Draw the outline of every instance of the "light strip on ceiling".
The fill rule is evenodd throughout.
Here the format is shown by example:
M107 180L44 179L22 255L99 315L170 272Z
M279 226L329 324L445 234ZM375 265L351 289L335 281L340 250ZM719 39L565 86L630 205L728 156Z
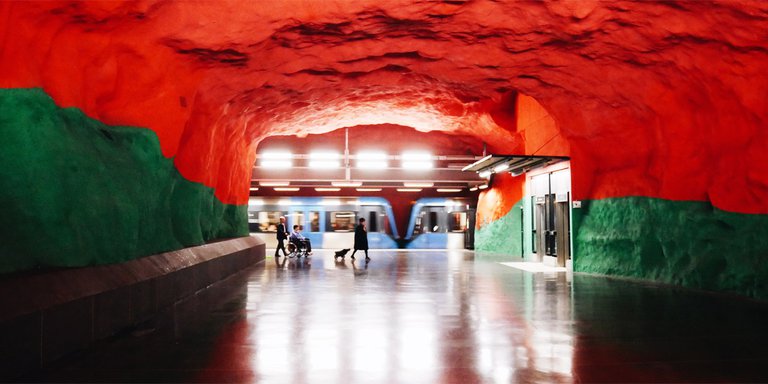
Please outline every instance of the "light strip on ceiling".
M419 192L423 190L420 188L397 188L397 191L400 192Z
M376 151L366 151L360 152L356 155L356 164L357 168L364 169L369 169L373 170L378 169L385 169L388 167L387 156L386 152Z
M272 187L289 186L290 184L289 182L285 182L279 181L281 182L275 181L264 181L259 183L260 186L268 187Z
M315 191L322 192L336 192L341 190L341 188L336 187L332 188L326 187L317 187L319 188L315 188L314 187Z
M274 190L280 192L293 192L298 191L301 189L297 187L275 187Z
M434 168L433 159L432 155L427 152L421 152L413 151L411 152L404 152L401 157L402 161L401 165L403 169L408 170L428 170Z
M428 182L405 182L404 181L403 186L407 188L430 188L434 186L434 183Z
M317 152L313 152L309 154L309 160L308 167L316 169L335 169L340 167L340 155L339 153L324 151L319 151Z
M292 153L285 151L266 151L259 154L260 160L260 167L264 168L275 169L286 169L292 167Z
M437 192L444 193L453 193L460 192L463 190L460 188L439 188L438 187Z
M375 192L382 191L382 188L356 188L356 191L361 192Z
M335 181L330 183L335 187L358 187L362 185L364 183L360 182L356 182L346 181L340 182Z

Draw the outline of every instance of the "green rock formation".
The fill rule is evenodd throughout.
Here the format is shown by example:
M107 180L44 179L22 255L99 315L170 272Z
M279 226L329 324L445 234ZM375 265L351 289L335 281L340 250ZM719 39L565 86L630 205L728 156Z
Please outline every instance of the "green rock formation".
M120 262L151 254L202 244L208 240L247 235L246 206L226 205L217 200L211 188L185 180L174 167L173 160L163 157L156 134L148 129L106 126L73 108L59 108L45 92L39 89L1 89L0 94L0 240L0 273L55 266L79 266Z
M521 216L522 201L519 201L511 208L509 212L499 219L483 226L475 231L475 251L495 253L514 256L521 257L523 244L521 236L522 223Z
M741 214L722 211L705 202L673 201L642 197L627 197L584 201L581 209L574 209L574 270L578 271L632 277L709 290L731 292L768 300L768 264L764 262L768 254L768 215Z

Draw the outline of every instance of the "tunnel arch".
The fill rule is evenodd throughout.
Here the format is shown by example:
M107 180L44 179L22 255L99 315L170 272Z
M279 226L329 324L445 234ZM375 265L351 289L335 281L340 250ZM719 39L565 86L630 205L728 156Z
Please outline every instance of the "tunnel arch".
M510 93L517 92L537 100L548 111L568 145L574 166L574 197L610 204L637 199L659 210L659 204L685 205L691 221L669 222L670 227L684 227L692 221L709 229L704 241L680 245L663 233L642 233L653 240L630 251L638 267L620 273L659 277L666 281L754 292L746 280L760 278L746 271L756 262L745 253L763 255L768 248L751 229L768 213L768 162L764 161L767 140L761 129L768 119L768 102L762 93L768 84L768 41L761 32L768 18L768 6L761 1L655 2L602 2L598 1L512 2L454 1L427 3L364 1L351 3L340 1L276 3L270 8L243 2L3 2L0 7L0 87L6 93L3 110L15 112L6 143L25 149L7 157L6 180L31 180L16 164L39 160L51 181L82 177L52 154L48 134L74 120L57 118L28 136L35 119L14 111L30 110L30 115L69 116L66 108L77 108L85 115L80 124L143 128L140 139L121 141L137 164L146 159L151 149L131 147L142 141L163 156L152 161L172 163L166 171L149 174L176 175L191 188L184 200L206 212L163 222L169 241L158 241L152 252L201 242L212 236L243 233L235 212L246 200L255 144L268 135L330 130L334 125L387 120L486 138L503 152L524 146L509 114ZM747 243L749 251L728 260L724 268L714 255L701 276L669 275L648 256L723 251ZM586 224L610 233L609 219L630 215L645 232L655 218L635 205L591 210ZM41 195L33 184L25 191L9 181L0 187L19 192L5 195L6 206L41 206L41 201L23 202L20 197ZM158 189L157 207L174 206L175 181ZM381 110L397 115L402 109L430 113L396 117L381 118ZM92 151L91 132L75 143ZM38 220L23 208L14 220ZM597 241L583 238L595 253L604 253ZM29 254L27 246L19 243L9 253ZM638 233L621 233L615 237L637 241ZM149 253L150 249L139 247L125 258ZM593 271L613 271L614 265L595 265ZM88 195L93 203L121 205ZM127 223L137 238L144 232ZM140 205L137 191L130 204ZM732 288L729 273L738 276ZM116 246L103 241L104 249Z

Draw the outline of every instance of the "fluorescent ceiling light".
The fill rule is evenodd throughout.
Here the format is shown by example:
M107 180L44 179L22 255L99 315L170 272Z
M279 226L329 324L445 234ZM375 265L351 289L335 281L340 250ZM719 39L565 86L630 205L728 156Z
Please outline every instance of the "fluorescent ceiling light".
M314 187L315 191L322 192L334 192L339 191L342 189L337 187L336 188L320 187L316 188L315 189Z
M276 191L282 191L280 192L287 191L297 191L301 188L295 187L277 187L273 189Z
M474 186L470 188L469 191L473 192L478 190L478 187L476 186Z
M402 161L402 168L406 170L425 170L432 169L434 166L431 153L425 152L421 152L414 151L410 152L404 152L401 157Z
M388 167L387 156L386 152L376 151L366 151L362 152L359 152L356 156L357 161L356 162L357 168L366 169L385 169Z
M339 153L324 151L320 151L316 152L309 153L309 162L308 164L310 168L321 169L335 169L340 167L340 155Z
M287 186L291 184L289 182L279 181L265 181L263 182L259 182L259 186L272 187Z
M434 183L428 182L420 182L422 183L416 182L405 182L404 181L403 186L407 188L430 188L434 186Z
M400 192L419 192L423 190L420 188L397 188L397 191Z
M504 164L497 165L497 166L493 168L493 172L497 173L505 170L509 168L509 164L507 163L502 163Z
M332 185L336 187L358 187L362 185L362 182L357 182L346 181L342 182L331 182Z
M292 153L285 151L265 151L260 154L260 167L264 168L277 169L284 169L292 167Z
M478 188L482 190L485 189L489 188L488 187L488 184L482 184L484 185L480 185Z
M487 170L479 173L479 177L484 178L489 178L492 172L489 170Z
M260 189L257 187L252 187L251 186L250 191L257 191Z
M382 191L382 188L356 188L356 191L363 192L375 192Z
M438 187L437 192L444 193L451 193L460 192L463 190L460 188L439 188Z

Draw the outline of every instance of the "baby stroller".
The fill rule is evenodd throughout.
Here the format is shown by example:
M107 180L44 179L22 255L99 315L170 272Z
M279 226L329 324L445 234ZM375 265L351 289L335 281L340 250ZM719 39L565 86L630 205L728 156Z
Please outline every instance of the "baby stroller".
M308 248L305 240L291 239L288 245L288 250L289 252L288 257L297 257L299 258L303 256L308 257L309 256L308 252Z

